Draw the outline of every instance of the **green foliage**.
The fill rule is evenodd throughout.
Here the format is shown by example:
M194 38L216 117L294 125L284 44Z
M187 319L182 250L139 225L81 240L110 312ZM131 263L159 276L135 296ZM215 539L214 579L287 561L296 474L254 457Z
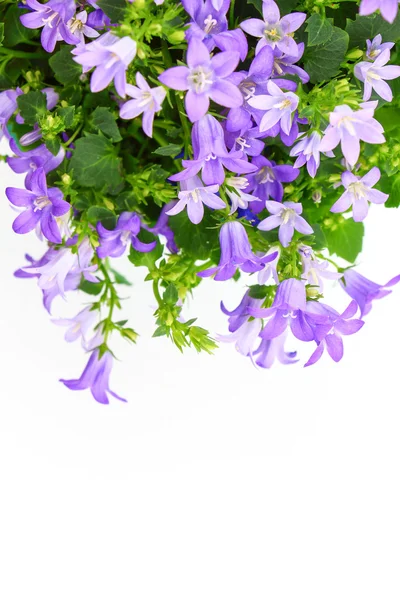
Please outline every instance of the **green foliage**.
M115 148L111 142L106 138L100 135L88 134L86 137L80 138L75 142L75 149L70 164L73 175L77 182L84 187L92 187L101 188L105 186L109 186L114 187L121 183L121 160L117 153Z
M314 13L307 21L307 25L306 30L308 33L308 47L319 45L322 45L329 41L333 34L333 27L331 22L326 18L321 17L318 13Z
M146 267L150 271L154 271L156 263L161 257L163 253L163 246L157 238L157 242L155 248L150 252L143 253L136 250L131 246L128 258L129 258L130 262L136 266L142 266ZM150 243L156 240L155 236L148 232L144 230L142 230L139 237L142 241L146 243Z
M98 131L102 133L109 138L114 142L118 142L122 140L120 132L116 123L116 120L110 109L105 107L97 107L92 116L92 121L93 125Z
M349 37L347 33L337 27L332 27L332 34L326 42L307 48L304 59L304 68L309 73L311 82L313 83L325 81L335 76L338 72L341 64L345 57L349 41Z
M100 206L91 206L87 212L87 218L90 224L96 225L99 221L107 229L112 230L115 228L116 222L116 217L114 213L108 209L104 207Z
M219 247L218 234L216 227L216 223L208 211L200 224L194 225L188 218L186 211L183 211L175 216L170 218L169 223L171 228L174 232L177 245L189 256L202 260L208 259L213 249Z
M376 13L369 16L363 16L357 15L354 21L350 20L347 20L346 29L350 39L349 48L358 47L361 49L366 49L366 40L368 39L372 40L377 34L381 34L384 42L389 41L395 42L400 39L400 15L398 15L393 24L389 23Z
M349 262L354 263L360 251L361 253L364 234L364 227L363 223L357 223L351 218L345 219L343 216L333 217L328 222L325 231L328 249L331 254L335 254Z
M5 21L3 25L3 32L4 36L2 41L4 46L11 48L19 44L30 40L35 34L34 30L25 28L20 21L20 17L22 13L20 7L16 4L9 8L5 16Z
M39 91L32 91L17 98L17 102L21 117L22 117L27 124L34 125L47 113L46 98L45 94Z
M175 144L169 144L165 146L160 147L152 153L155 154L163 156L175 156L179 155L182 150L182 146Z
M0 23L0 46L4 45L3 44L4 38L4 23Z
M110 18L112 23L119 23L123 22L125 14L126 8L126 0L98 0L97 3L98 7L102 9L106 15Z
M52 55L49 61L50 66L54 72L56 80L64 85L68 85L77 82L82 72L82 67L73 60L70 47L64 44L59 51Z

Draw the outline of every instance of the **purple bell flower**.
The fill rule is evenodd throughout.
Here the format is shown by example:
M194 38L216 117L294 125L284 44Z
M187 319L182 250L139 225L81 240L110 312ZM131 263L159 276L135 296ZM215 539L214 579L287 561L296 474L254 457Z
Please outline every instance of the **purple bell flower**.
M29 186L34 172L39 168L43 168L45 174L57 169L64 159L65 155L65 151L62 145L57 155L55 156L43 145L29 151L21 151L14 139L10 139L10 149L17 156L7 157L7 163L14 172L19 174L26 173L25 186Z
M32 175L29 182L28 189L24 190L12 187L6 188L6 195L9 201L15 206L26 208L13 222L13 229L15 233L22 234L30 232L40 223L41 231L45 238L52 242L57 244L62 242L60 231L56 219L67 213L71 207L69 203L64 200L62 192L57 188L47 188L46 175L43 168L39 168Z
M224 132L222 126L215 118L210 115L206 115L195 123L192 130L192 142L194 153L194 160L183 160L182 164L185 168L179 173L168 178L172 181L181 181L192 177L198 174L201 169L203 182L207 185L222 185L225 179L224 167L233 173L244 174L255 172L258 168L244 159L245 155L240 151L236 151L228 153L224 138Z
M267 134L260 132L258 127L252 127L249 129L244 129L233 132L225 130L225 140L228 148L234 151L242 151L248 156L254 157L261 155L264 149L265 145L259 138L263 138Z
M67 327L64 340L70 343L82 338L82 344L86 343L88 338L88 334L92 327L97 315L97 311L92 310L92 306L88 306L77 314L75 317L67 319L53 319L52 321L57 325Z
M295 168L290 165L276 165L275 161L270 161L261 155L252 159L252 164L258 168L257 172L246 176L249 183L248 191L252 191L253 195L260 199L265 201L272 198L277 202L282 202L284 191L282 183L289 183L294 181L300 173L299 169Z
M378 190L371 189L380 179L380 171L377 167L373 167L365 176L359 177L348 171L344 172L341 177L342 183L346 190L335 203L331 208L331 212L335 213L346 212L352 205L353 209L353 219L357 222L363 221L367 216L369 208L368 201L377 204L383 204L390 196Z
M245 356L251 356L262 327L262 323L261 319L254 319L248 312L249 308L260 308L263 301L262 299L254 299L250 297L249 291L247 291L241 301L237 308L232 311L227 310L221 301L221 309L223 313L229 317L228 322L229 330L230 334L226 335L218 335L217 340L222 342L235 343L235 347L238 352Z
M14 90L12 89L4 91L0 93L0 140L4 133L7 133L6 126L9 120L17 109L18 108L17 101L18 96L22 95L24 93L19 87Z
M267 258L273 255L274 259L268 262L262 270L258 272L257 276L258 284L261 285L265 285L269 280L272 277L276 285L279 285L278 266L281 254L281 250L280 246L272 246L265 257Z
M380 285L369 280L353 269L347 269L344 273L341 283L344 290L350 297L356 301L360 309L360 314L361 318L367 315L370 311L372 307L372 302L377 299L380 299L390 294L392 291L385 288L391 287L400 282L400 275L393 278L384 285Z
M321 136L316 130L308 136L305 134L301 134L301 140L290 150L290 156L298 157L294 165L297 168L302 167L305 163L307 166L307 170L310 176L314 178L319 167L320 163L320 150Z
M359 14L363 16L367 16L373 13L378 10L380 10L381 15L384 19L390 23L393 23L396 17L398 10L398 0L361 0Z
M219 237L220 241L221 253L219 266L207 269L198 273L199 277L207 277L215 275L215 281L224 281L229 279L234 276L238 268L244 272L251 273L261 270L269 260L273 260L274 256L266 258L257 257L252 251L245 228L239 221L230 221L223 224L221 228Z
M304 245L300 245L298 249L302 262L303 270L302 275L302 279L306 281L311 286L316 287L321 294L323 291L323 279L336 280L341 279L343 275L340 273L334 272L329 270L331 264L326 260L321 261L317 259L311 247Z
M144 224L143 223L143 228L152 233L156 235L160 235L166 238L167 242L166 246L169 251L174 254L178 253L179 249L175 242L175 238L173 230L168 226L169 218L167 212L174 207L177 201L172 201L163 206L158 219L154 227L150 227Z
M374 37L372 41L370 39L366 40L367 47L366 54L366 58L371 61L373 61L386 49L391 49L395 44L392 42L388 42L382 43L382 36L383 35L379 34Z
M35 29L42 28L41 39L41 43L44 49L50 53L54 51L57 41L64 40L67 44L71 44L75 45L79 41L71 32L66 23L72 19L75 14L76 9L74 0L51 0L43 5L35 0L25 0L25 5L33 11L20 16L21 24L30 29Z
M266 201L266 207L272 216L265 218L257 227L263 231L269 231L279 226L279 240L283 247L287 247L291 241L295 230L305 235L311 235L314 231L301 215L302 211L302 204L293 202L286 202L282 203L274 201Z
M130 242L135 250L146 253L152 251L155 247L157 242L145 243L141 242L137 237L141 228L141 221L139 215L133 212L124 212L119 216L115 230L107 230L100 222L97 226L97 231L99 235L99 240L100 244L97 250L97 255L102 259L106 257L119 257L124 254Z
M221 52L210 58L209 51L204 43L195 37L189 41L187 53L187 61L188 67L184 66L171 67L159 76L159 80L165 85L176 90L187 91L185 99L185 106L188 117L193 122L198 121L208 112L210 99L223 106L230 107L239 107L243 102L242 95L236 86L226 78L235 70L240 59L239 53L234 51Z
M257 349L253 351L252 356L253 363L262 368L267 369L271 368L277 359L282 364L293 364L298 362L296 351L286 352L284 347L287 334L287 330L279 336L270 340L263 339Z
M192 223L196 224L200 223L204 215L204 208L203 204L213 209L226 209L226 204L217 194L219 189L219 185L204 186L197 175L192 178L182 181L180 185L180 191L178 194L179 201L166 213L169 217L175 215L187 208L188 217Z
M88 13L84 10L82 10L73 17L67 22L67 26L72 36L76 37L76 43L85 43L85 37L92 38L97 38L99 35L95 28L91 27L88 23Z
M391 89L385 80L392 80L400 77L400 66L392 65L385 66L390 59L390 50L386 47L379 55L373 63L366 61L362 61L356 65L354 71L355 77L364 83L364 88L363 101L369 101L373 89L380 97L389 102L393 101L393 94Z
M294 12L281 18L278 5L272 0L263 0L262 5L263 16L264 20L252 18L241 23L241 28L247 33L260 39L256 47L256 55L266 44L274 48L276 47L287 55L292 56L298 56L298 50L297 45L292 36L293 32L300 28L307 16L306 13Z
M291 75L298 76L302 83L308 83L310 78L307 72L296 64L302 57L304 52L304 43L299 43L297 46L297 54L293 56L288 55L280 50L276 47L273 52L274 56L273 69L273 73L274 77L280 77L286 75Z
M61 379L60 381L67 387L72 390L81 390L90 389L93 396L96 401L103 404L109 404L108 394L119 400L126 402L126 400L110 390L109 385L109 379L113 363L113 358L110 352L106 351L100 358L98 349L95 349L91 354L87 365L80 378L75 380L69 380Z
M121 119L133 119L143 113L142 126L144 132L148 137L152 137L153 129L153 123L155 114L160 111L167 92L160 86L153 88L150 87L141 73L137 72L136 79L137 87L127 83L126 92L133 100L129 100L121 105L120 112Z
M270 95L263 95L255 96L249 100L250 106L265 112L259 124L259 128L261 132L269 130L275 125L279 123L284 133L289 135L292 127L292 114L296 111L299 101L298 96L291 92L283 92L271 79L267 85L267 90Z

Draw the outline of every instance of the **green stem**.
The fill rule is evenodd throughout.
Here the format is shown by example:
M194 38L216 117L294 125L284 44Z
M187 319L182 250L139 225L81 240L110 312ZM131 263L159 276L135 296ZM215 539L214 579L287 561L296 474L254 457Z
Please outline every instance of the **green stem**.
M115 290L114 285L111 279L106 266L99 261L99 267L104 277L106 288L106 292L109 297L109 311L108 315L106 319L107 324L105 328L104 335L104 344L107 345L108 336L112 328L109 325L114 323L112 319L115 306L116 303L115 300L117 296Z
M47 53L37 52L29 52L19 51L2 47L0 47L0 54L11 55L12 58L28 58L35 59L48 58L49 55Z
M64 147L68 147L76 138L80 132L83 127L84 124L83 123L78 126L78 127L69 139L64 144L63 143Z
M234 29L235 18L234 14L235 6L235 0L231 0L229 16L230 28L233 29Z
M155 297L157 301L159 306L161 306L163 303L161 296L159 291L158 282L157 280L153 280L153 292Z

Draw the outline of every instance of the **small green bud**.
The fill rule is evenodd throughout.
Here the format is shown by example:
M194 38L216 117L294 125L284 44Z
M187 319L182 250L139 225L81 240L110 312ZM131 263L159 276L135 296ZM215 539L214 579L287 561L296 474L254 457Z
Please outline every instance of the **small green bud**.
M346 56L346 58L349 60L356 60L362 57L363 55L363 51L359 49L352 49Z
M69 174L65 173L61 176L62 183L67 186L71 184L72 180L71 176Z
M168 36L168 40L173 44L178 44L182 42L185 38L185 32L182 30L177 30Z

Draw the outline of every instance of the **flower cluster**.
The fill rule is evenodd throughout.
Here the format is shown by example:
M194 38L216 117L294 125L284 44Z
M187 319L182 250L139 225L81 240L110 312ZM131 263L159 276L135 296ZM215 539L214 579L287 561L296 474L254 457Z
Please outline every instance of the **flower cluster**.
M52 318L55 323L66 328L65 341L78 342L89 357L80 379L61 379L70 390L90 389L95 400L106 405L111 397L124 400L109 389L109 379L113 364L112 339L116 335L135 343L138 334L115 314L121 307L120 286L131 285L116 269L116 260L125 255L133 266L144 267L157 303L155 337L168 336L181 351L186 347L212 352L217 343L194 319L184 320L182 312L186 298L204 278L245 280L247 289L237 309L229 310L221 303L222 312L228 317L228 335L216 335L217 341L231 342L258 367L269 369L276 360L287 365L300 361L300 352L285 350L290 340L310 345L304 366L314 365L325 352L337 363L343 356L343 337L360 331L375 299L383 298L400 279L400 275L380 286L359 273L355 264L362 245L364 226L371 204L400 205L400 106L397 89L400 67L392 63L400 36L397 0L362 0L357 17L351 7L322 0L307 13L300 10L309 4L294 1L292 13L284 15L284 3L266 0L236 3L232 0L95 0L27 0L19 5L0 4L0 16L5 33L1 50L0 134L10 145L9 168L25 177L23 186L6 188L6 197L17 214L12 226L17 235L35 231L46 246L42 258L27 257L15 277L36 279L47 312L54 313L53 301L72 292L86 294L87 300L77 315ZM324 301L326 279L343 289L343 306L334 308ZM374 32L374 37L365 40L365 31Z

